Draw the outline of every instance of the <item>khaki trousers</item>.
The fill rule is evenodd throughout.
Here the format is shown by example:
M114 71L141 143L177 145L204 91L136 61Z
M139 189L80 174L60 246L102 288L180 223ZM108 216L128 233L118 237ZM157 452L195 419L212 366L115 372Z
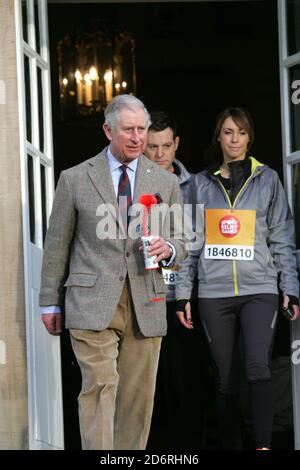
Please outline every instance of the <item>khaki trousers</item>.
M161 337L147 338L142 335L137 324L129 288L126 282L115 314L111 322L105 330L99 331L72 329L70 331L72 346L82 373L82 389L78 398L79 406L79 416L82 445L83 450L145 450L151 423L156 379L161 340Z

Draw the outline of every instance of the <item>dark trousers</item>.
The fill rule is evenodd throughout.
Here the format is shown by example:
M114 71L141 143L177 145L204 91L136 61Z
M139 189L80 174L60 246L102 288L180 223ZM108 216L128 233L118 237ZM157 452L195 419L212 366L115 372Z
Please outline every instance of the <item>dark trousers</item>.
M198 303L200 315L206 334L217 372L217 406L222 446L226 448L240 448L238 398L240 381L239 376L239 364L240 360L239 341L241 331L243 339L246 375L250 386L250 392L252 407L252 415L256 447L270 446L272 426L272 414L271 377L269 365L278 307L278 296L273 294L259 294L255 295L215 299L200 298Z
M167 302L167 309L168 331L162 341L157 378L153 415L150 436L148 443L148 448L163 448L182 449L205 448L205 442L207 376L207 361L208 351L205 336L199 318L197 306L197 301L192 301L192 314L194 321L194 330L190 331L185 329L178 321L175 311L175 302Z

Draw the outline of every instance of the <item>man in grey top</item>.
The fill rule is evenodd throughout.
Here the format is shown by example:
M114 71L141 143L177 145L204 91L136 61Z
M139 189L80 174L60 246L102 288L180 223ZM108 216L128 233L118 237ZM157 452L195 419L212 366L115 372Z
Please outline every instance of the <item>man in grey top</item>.
M158 271L145 271L143 255L140 249L140 239L129 234L136 234L135 219L129 219L128 232L123 215L127 221L130 211L143 193L160 194L165 204L170 207L174 204L181 204L181 197L177 179L172 175L166 178L165 172L143 156L150 121L148 112L141 101L131 95L120 95L112 100L105 110L104 131L110 143L100 154L68 170L62 172L57 186L45 244L42 273L40 300L43 321L50 334L60 334L62 317L61 312L63 288L67 287L65 302L66 327L70 330L72 346L82 373L82 388L79 398L79 415L82 446L86 450L117 449L145 449L150 426L161 337L166 334L165 302L150 302L153 297L166 292L162 276ZM184 257L185 253L180 220L171 220L167 233L163 228L151 243L150 255L155 255L158 262L168 266ZM102 221L108 214L108 234Z
M199 349L204 341L200 325L197 324L197 317L194 331L185 331L180 325L176 316L175 293L176 281L179 265L161 269L165 282L168 287L167 304L167 310L168 332L162 343L157 380L157 385L151 436L155 433L155 427L159 421L165 426L164 420L160 408L165 412L171 448L185 448L192 445L192 439L198 434L194 445L201 446L202 433L202 425L204 418L204 408L205 404L202 398L204 384L203 380L199 381L193 369L194 367L188 358L199 354ZM170 173L177 176L183 200L187 204L187 193L191 182L192 176L181 162L176 158L176 154L180 140L177 129L177 125L173 117L164 110L150 112L151 124L149 128L147 145L145 151L146 156L165 170L166 178ZM189 403L185 402L188 395ZM200 362L204 359L202 353ZM202 363L198 366L202 368ZM203 367L203 376L205 375Z
M147 145L145 149L145 155L151 160L170 173L176 175L180 186L183 202L187 202L186 199L191 180L191 175L182 163L176 157L176 152L178 148L180 139L178 135L176 122L166 111L155 111L150 113L151 123L148 133ZM175 286L178 266L173 266L172 269L163 269L163 274L165 282L168 286L167 302L175 301Z

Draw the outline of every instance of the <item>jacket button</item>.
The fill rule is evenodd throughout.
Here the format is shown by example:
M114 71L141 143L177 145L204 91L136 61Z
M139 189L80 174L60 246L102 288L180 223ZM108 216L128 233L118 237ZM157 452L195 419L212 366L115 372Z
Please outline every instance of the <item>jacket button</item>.
M124 279L123 275L122 277L121 275L119 278L120 281L123 281Z
M128 252L126 252L126 257L129 257L130 255L130 253Z

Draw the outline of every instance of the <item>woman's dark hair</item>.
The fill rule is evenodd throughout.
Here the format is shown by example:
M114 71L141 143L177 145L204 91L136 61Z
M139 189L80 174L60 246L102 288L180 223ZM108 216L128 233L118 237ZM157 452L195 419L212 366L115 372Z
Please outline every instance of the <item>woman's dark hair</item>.
M220 165L223 161L223 155L219 139L221 129L224 122L230 116L237 126L246 130L249 136L249 141L247 151L247 155L252 145L254 140L254 128L252 119L248 111L242 108L238 107L229 107L220 112L216 119L216 123L211 145L205 153L205 165Z

